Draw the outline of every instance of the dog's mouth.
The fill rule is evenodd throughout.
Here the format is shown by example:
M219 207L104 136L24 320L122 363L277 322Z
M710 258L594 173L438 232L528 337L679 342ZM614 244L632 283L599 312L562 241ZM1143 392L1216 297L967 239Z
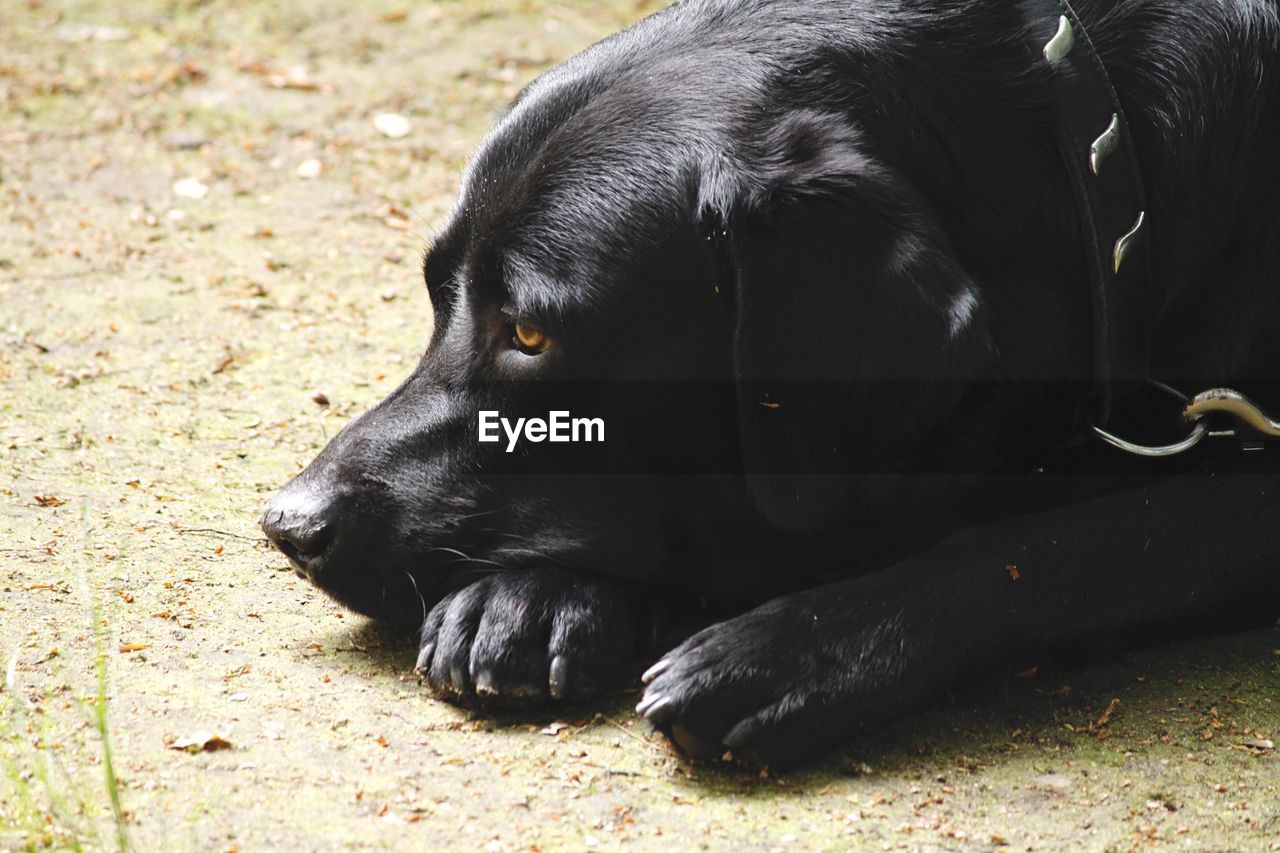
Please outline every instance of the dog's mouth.
M318 553L305 551L287 537L271 541L288 561L295 575L311 584L341 606L361 615L383 622L417 625L425 618L431 607L447 594L494 573L520 570L520 566L506 560L500 563L481 556L468 556L452 548L432 548L425 553L399 563L381 562L372 554L366 562L353 555L339 553L333 542Z
M447 587L427 573L417 573L406 570L375 571L369 574L353 574L324 571L312 573L294 563L294 573L308 582L335 602L350 611L380 622L416 626L420 624L429 610L447 591Z
M274 543L276 547L288 560L295 576L314 583L317 572L324 559L325 554L315 555L308 555L303 553L300 548L293 543L285 540Z

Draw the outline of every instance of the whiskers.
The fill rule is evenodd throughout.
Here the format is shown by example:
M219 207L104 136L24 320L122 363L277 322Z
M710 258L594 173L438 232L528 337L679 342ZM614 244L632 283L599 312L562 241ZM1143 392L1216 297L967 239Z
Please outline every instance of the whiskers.
M405 573L421 603L423 621L425 624L428 614L428 610L426 602L419 589L415 579L410 572L406 571Z
M532 535L507 531L489 530L490 535L509 541L499 543L490 553L492 557L513 559L517 561L551 563L557 562L557 555L567 555L583 545L582 541L572 536L538 534Z
M430 548L426 553L427 557L436 553L445 553L453 555L458 558L443 565L450 566L460 563L471 565L486 565L491 566L498 570L509 570L511 566L485 558L473 557L457 549L441 546Z
M479 528L479 532L491 540L482 557L452 547L438 546L428 549L423 556L429 559L443 555L452 557L430 566L432 570L445 572L448 576L446 582L449 589L454 590L494 575L533 565L551 565L561 562L556 556L572 553L579 540L561 536L549 537L542 534L528 534L489 528Z
M450 523L455 526L460 522L471 520L478 518L495 515L501 511L500 509L493 509L491 510L481 511L469 514L457 516L450 519Z

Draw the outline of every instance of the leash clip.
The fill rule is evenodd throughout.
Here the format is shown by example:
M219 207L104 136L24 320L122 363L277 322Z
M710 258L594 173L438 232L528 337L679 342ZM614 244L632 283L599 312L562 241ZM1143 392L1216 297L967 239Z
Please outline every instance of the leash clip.
M1218 433L1210 433L1211 437L1232 436L1238 438L1242 452L1259 452L1265 449L1265 443L1280 440L1280 423L1264 412L1257 404L1241 393L1229 388L1216 388L1197 395L1186 408L1183 415L1185 419L1199 423L1206 417L1215 414L1228 415L1237 422L1239 428Z

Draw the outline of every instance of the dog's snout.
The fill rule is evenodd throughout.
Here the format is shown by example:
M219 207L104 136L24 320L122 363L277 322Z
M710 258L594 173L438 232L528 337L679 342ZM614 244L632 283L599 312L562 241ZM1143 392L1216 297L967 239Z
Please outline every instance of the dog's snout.
M311 577L318 570L326 552L334 541L337 521L334 502L321 500L309 495L291 496L287 490L271 500L261 519L262 529L272 543L291 561L301 574Z

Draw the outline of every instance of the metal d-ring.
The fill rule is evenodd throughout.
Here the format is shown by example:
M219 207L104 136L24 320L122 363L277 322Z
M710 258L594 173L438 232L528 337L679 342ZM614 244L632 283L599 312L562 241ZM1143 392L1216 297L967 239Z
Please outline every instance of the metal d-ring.
M1197 446L1208 434L1208 428L1202 423L1196 422L1187 438L1174 444L1162 446L1148 446L1132 443L1116 436L1096 426L1091 427L1095 434L1107 443L1128 453L1140 456L1154 458L1172 457L1186 452Z
M1095 425L1091 425L1092 431L1105 442L1121 450L1134 455L1151 458L1162 458L1176 456L1193 449L1209 434L1209 429L1199 418L1195 418L1190 433L1185 439L1173 444L1161 446L1148 446L1127 441ZM1151 385L1175 398L1185 406L1192 402L1189 397L1171 386L1157 381L1151 381Z

